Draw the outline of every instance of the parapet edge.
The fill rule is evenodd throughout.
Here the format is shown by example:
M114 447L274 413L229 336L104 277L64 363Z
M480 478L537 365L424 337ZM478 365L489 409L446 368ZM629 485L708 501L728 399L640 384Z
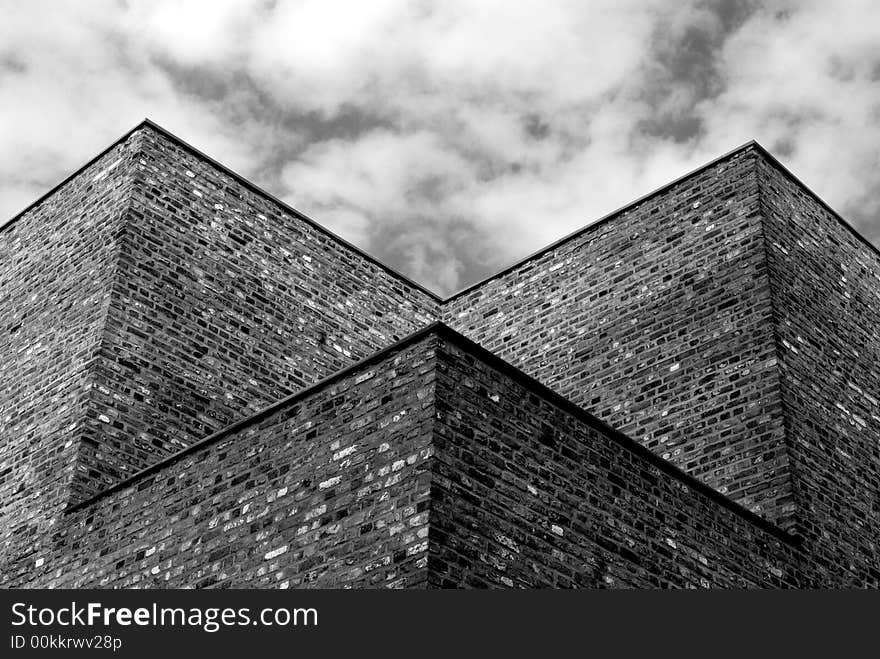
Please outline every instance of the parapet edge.
M580 236L609 222L624 213L696 175L742 152L752 148L800 188L813 198L834 218L880 258L880 249L872 243L817 194L806 185L754 138L731 150L583 226L486 277L444 297L413 280L333 232L228 167L217 161L171 132L146 117L139 123L79 168L8 220L0 223L0 232L10 226L57 191L90 166L142 128L147 127L157 132L170 141L226 174L248 189L276 205L352 251L404 283L425 294L442 305L463 296Z
M567 413L602 433L610 439L667 474L789 545L798 548L802 545L800 537L789 533L688 474L598 418L445 324L438 320L357 362L336 372L309 386L264 408L252 415L238 421L134 474L85 500L69 506L62 512L66 516L92 506L109 495L127 488L144 478L160 471L179 460L277 412L329 385L414 343L430 336L437 336L464 350Z

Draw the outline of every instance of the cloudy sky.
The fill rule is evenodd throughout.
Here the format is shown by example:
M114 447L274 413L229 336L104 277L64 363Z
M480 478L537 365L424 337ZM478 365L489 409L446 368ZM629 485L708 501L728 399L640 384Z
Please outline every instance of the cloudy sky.
M327 0L75 0L0 0L0 223L13 215L146 116L394 267L442 294L474 281L754 137L872 241L880 245L880 1L781 1L561 0L382 0L338 2Z

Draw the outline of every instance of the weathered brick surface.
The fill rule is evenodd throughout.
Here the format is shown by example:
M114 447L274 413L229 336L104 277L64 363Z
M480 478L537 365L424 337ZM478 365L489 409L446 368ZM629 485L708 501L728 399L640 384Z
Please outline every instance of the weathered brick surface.
M56 530L34 556L6 566L0 575L0 585L44 587L418 587L426 585L428 514L433 415L434 337L427 336L321 386L201 448L59 520Z
M82 443L73 497L77 501L298 389L309 385L429 323L436 316L436 299L386 270L156 130L146 126L141 130L139 156L134 164L132 193L120 244L118 262L87 421L89 441Z
M446 302L442 316L447 323L708 484L783 527L790 527L794 511L783 426L771 318L771 305L758 196L757 151L751 147L739 151L514 268Z
M62 188L0 229L0 567L8 555L30 555L38 538L50 528L55 514L66 504L74 474L77 451L84 434L83 420L93 382L92 372L108 307L121 226L131 189L131 166L137 150L136 140L117 145L68 181Z
M821 582L830 586L880 586L880 376L880 257L803 188L795 185L768 161L760 162L762 210L772 290L773 315L786 424L798 506L797 531L824 567Z
M395 586L880 586L880 257L755 145L745 147L445 302L337 239L160 129L145 123L0 232L0 585ZM62 510L226 427L215 439L70 513ZM543 384L547 389L442 327L375 354L438 316ZM273 412L236 424L257 410L329 376L332 380L306 391ZM583 411L592 412L648 449L639 449ZM683 476L656 455L669 460L714 490ZM372 354L371 362L340 374L340 370ZM743 511L720 492L765 518Z
M446 328L437 327L400 344L382 355L300 395L265 414L62 517L54 533L30 560L7 566L2 585L70 587L218 587L669 586L795 586L809 583L800 571L797 551L766 523L735 505L722 505L706 486L669 470L630 440L624 439Z
M772 524L757 524L744 509L724 507L705 488L663 469L631 440L618 437L586 414L573 414L571 407L517 377L511 368L474 349L446 341L438 352L436 390L437 421L434 432L435 464L431 490L429 581L435 587L777 587L808 586L811 577L800 569L801 552L772 532Z

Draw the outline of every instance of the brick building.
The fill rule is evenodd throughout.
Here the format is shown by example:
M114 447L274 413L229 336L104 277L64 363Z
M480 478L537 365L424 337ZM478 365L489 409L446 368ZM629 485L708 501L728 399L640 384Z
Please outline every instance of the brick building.
M4 587L879 587L880 564L880 254L756 143L749 143L452 297L441 300L150 122L144 122L0 229L0 584Z

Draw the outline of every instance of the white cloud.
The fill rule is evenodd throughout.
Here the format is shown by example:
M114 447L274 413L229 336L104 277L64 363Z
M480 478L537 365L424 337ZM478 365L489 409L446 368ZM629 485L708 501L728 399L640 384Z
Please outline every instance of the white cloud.
M781 155L783 161L811 188L845 216L849 216L867 233L880 239L880 170L876 167L880 158L880 17L877 3L859 1L840 3L809 2L781 3L755 13L742 29L728 40L719 57L727 88L718 98L703 102L700 108L710 135L736 141L750 135Z
M746 4L720 0L576 2L382 0L370 3L329 1L241 2L63 2L4 2L0 35L0 214L7 218L146 115L406 273L447 292L520 257L753 137L764 143L831 204L880 241L880 127L880 6L871 2L769 2L745 12Z

